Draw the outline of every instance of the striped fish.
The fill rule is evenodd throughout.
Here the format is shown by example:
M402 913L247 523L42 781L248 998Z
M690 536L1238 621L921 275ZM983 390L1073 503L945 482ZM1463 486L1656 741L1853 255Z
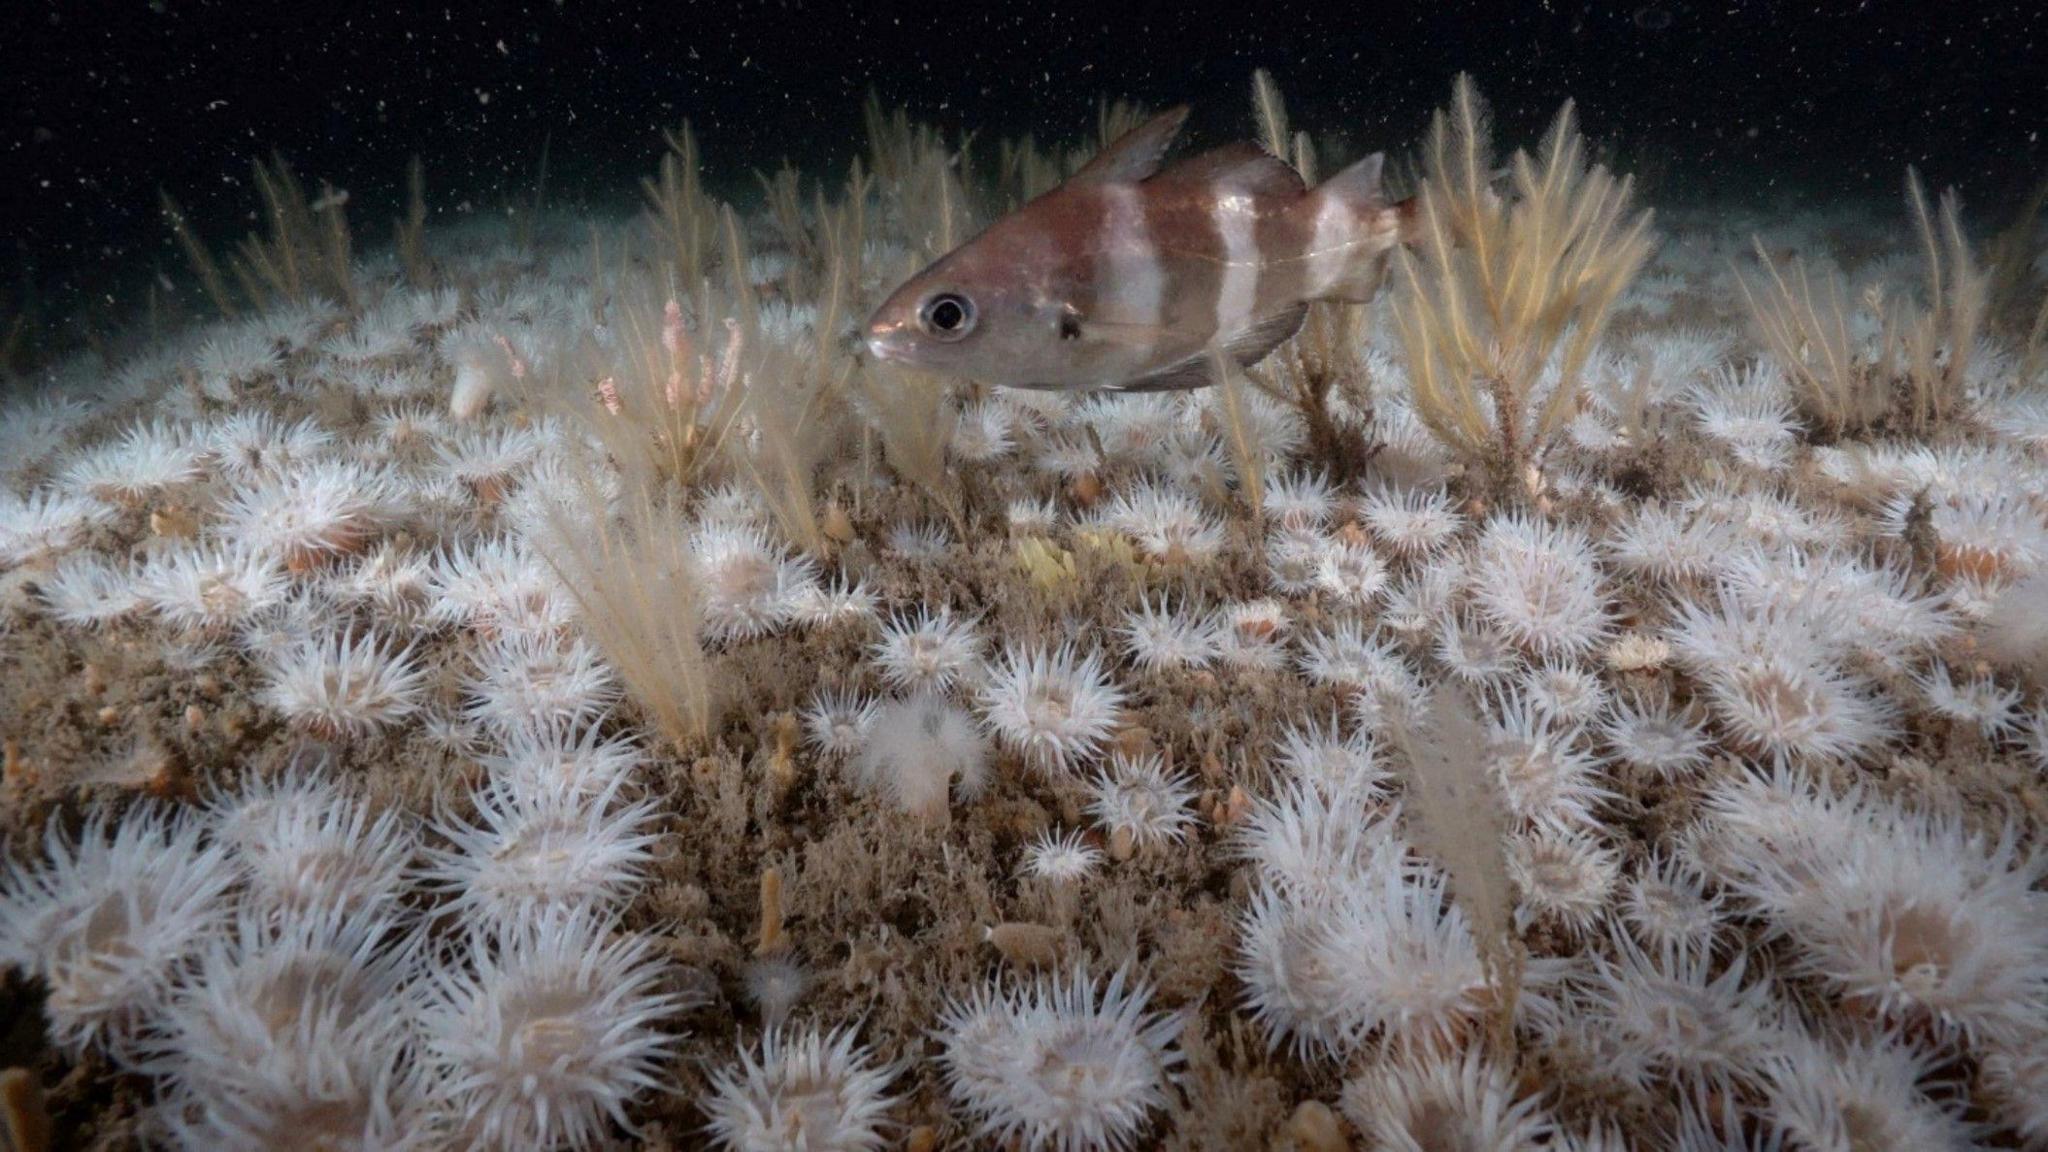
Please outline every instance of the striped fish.
M874 357L998 385L1044 389L1148 391L1199 387L1215 382L1215 348L1246 366L1258 362L1299 328L1311 300L1368 301L1377 285L1382 256L1398 242L1412 208L1388 202L1381 189L1382 156L1375 153L1309 190L1293 168L1252 142L1235 143L1161 167L1188 113L1185 106L1162 113L1116 140L1067 181L1008 215L911 278L880 306L866 328L866 343Z

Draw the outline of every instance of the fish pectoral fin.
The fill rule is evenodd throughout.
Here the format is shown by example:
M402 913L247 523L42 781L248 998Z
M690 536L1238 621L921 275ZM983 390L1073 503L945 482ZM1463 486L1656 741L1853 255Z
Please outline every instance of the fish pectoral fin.
M1248 367L1264 359L1273 349L1293 336L1302 325L1309 308L1308 302L1299 302L1268 314L1232 336L1224 342L1224 351L1239 364Z
M1257 363L1298 331L1309 309L1307 302L1299 302L1268 314L1222 342L1220 351L1238 365L1248 367ZM1218 382L1213 349L1206 349L1118 386L1116 390L1127 392L1155 392L1205 387Z
M1177 136L1189 113L1188 105L1179 105L1155 116L1106 145L1069 179L1069 183L1134 183L1146 179L1159 169L1164 156Z
M1119 392L1140 393L1185 390L1205 387L1217 382L1210 352L1206 350L1153 372L1116 386L1114 390Z

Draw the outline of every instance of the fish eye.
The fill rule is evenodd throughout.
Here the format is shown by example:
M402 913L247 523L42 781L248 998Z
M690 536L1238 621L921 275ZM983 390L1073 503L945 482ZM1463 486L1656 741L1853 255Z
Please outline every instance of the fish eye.
M950 341L961 339L971 331L975 324L976 314L972 301L956 293L940 293L926 300L919 309L918 318L920 327L929 335L939 340Z

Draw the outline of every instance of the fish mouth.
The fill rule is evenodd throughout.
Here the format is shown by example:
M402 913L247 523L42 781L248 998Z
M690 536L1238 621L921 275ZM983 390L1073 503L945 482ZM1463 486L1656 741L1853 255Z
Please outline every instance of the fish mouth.
M892 321L877 321L870 325L865 336L866 347L874 358L881 361L906 362L911 360L911 339L903 324Z

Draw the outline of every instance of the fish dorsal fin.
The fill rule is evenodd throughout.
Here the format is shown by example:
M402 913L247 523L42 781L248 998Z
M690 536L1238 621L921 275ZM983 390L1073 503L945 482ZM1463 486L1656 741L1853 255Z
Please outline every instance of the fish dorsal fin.
M1155 183L1200 186L1224 186L1254 195L1299 196L1306 188L1298 172L1253 142L1239 141L1219 147L1176 163L1159 174Z
M1222 352L1238 365L1248 367L1259 362L1299 330L1308 310L1308 304L1297 302L1260 318L1223 342ZM1156 371L1123 384L1116 390L1128 392L1151 392L1191 389L1218 383L1212 349L1205 349Z
M1189 113L1188 105L1180 105L1158 114L1105 146L1069 179L1071 183L1135 183L1146 179L1158 170L1165 154L1177 137Z

